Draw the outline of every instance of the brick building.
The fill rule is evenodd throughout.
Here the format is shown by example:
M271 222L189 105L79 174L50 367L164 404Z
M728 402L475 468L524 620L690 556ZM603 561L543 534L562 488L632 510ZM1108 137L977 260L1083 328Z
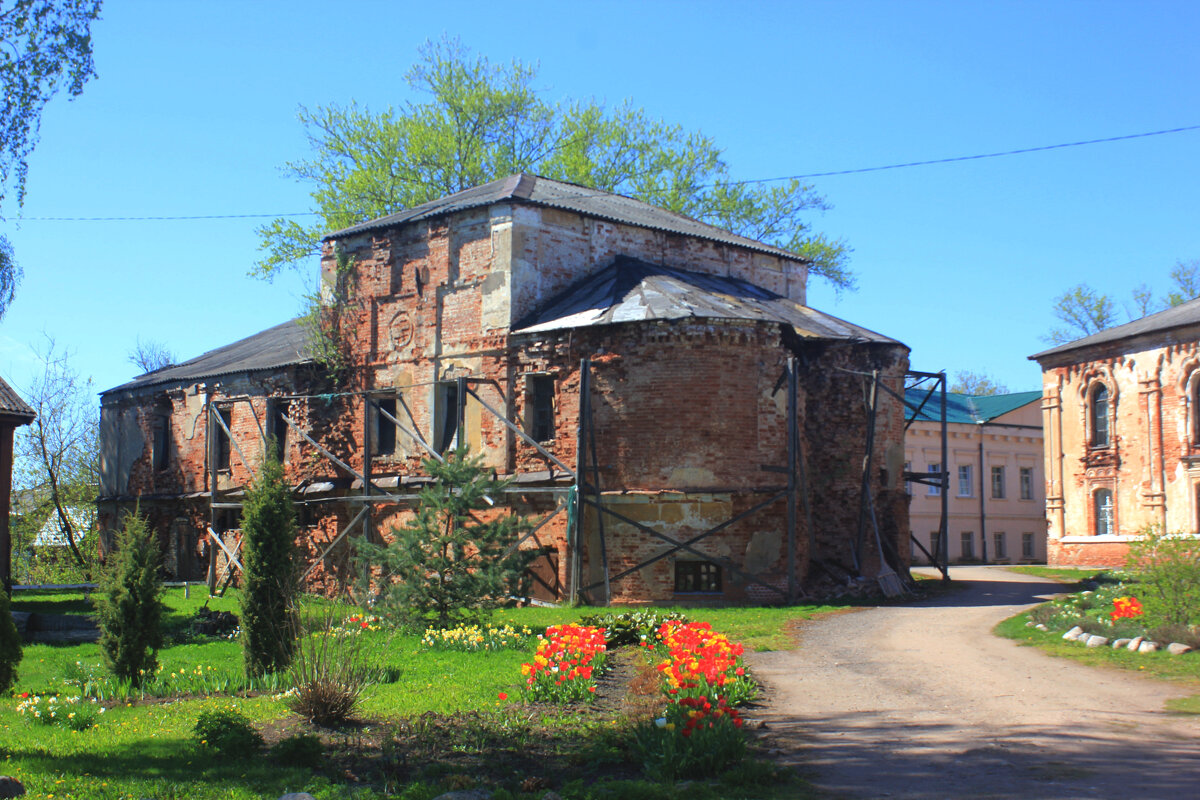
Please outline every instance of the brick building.
M410 512L425 458L463 444L513 484L498 508L535 516L541 524L520 546L538 549L536 592L545 598L584 597L596 603L781 601L823 581L879 571L879 546L859 529L864 497L870 500L890 564L899 571L907 567L907 504L902 485L903 406L882 392L873 416L864 401L871 377L902 391L909 350L894 340L804 306L807 263L796 255L631 199L528 175L516 175L329 235L322 259L326 346L314 349L308 328L297 320L102 393L102 527L111 528L136 501L160 531L175 575L221 577L237 548L238 501L271 435L296 489L310 584L332 591L349 575L349 538L380 535ZM868 428L873 427L873 467L863 476Z
M910 522L914 537L913 560L928 563L939 554L943 499L946 507L946 555L950 563L1044 563L1046 558L1046 533L1040 391L981 396L946 393L946 417L948 490L944 499L942 486L910 484ZM940 476L943 471L940 402L925 402L921 391L908 391L909 408L916 409L906 435L906 470Z
M1043 370L1043 407L1050 565L1112 566L1124 564L1130 540L1152 525L1170 532L1197 533L1200 513L1200 299L1033 355Z

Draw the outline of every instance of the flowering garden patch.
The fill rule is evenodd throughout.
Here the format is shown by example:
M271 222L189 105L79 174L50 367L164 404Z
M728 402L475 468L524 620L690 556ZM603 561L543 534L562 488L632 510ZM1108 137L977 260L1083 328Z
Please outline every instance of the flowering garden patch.
M656 650L666 656L656 665L664 680L664 691L671 697L705 697L714 702L722 697L731 705L739 705L751 699L756 691L756 686L746 675L741 659L745 647L731 641L723 634L714 631L709 623L688 623L667 621L657 631L658 645L648 641L644 646L651 650Z
M557 702L568 702L574 700L592 700L596 691L596 677L603 669L606 656L605 628L572 624L547 627L545 635L539 637L538 645L532 662L521 664L522 673L527 679L527 692L532 699Z
M1135 618L1143 615L1144 611L1141 603L1136 597L1130 596L1121 596L1113 599L1113 610L1110 615L1112 622L1124 618Z
M495 625L489 624L484 626L474 625L466 625L448 629L429 628L425 631L420 644L427 649L471 652L526 648L533 635L531 630L524 626L517 628L511 625Z

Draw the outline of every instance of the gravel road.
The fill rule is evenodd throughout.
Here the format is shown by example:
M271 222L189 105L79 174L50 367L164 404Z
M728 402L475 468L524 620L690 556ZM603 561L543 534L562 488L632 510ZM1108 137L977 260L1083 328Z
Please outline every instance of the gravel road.
M1048 656L989 633L994 624L1061 591L1061 585L991 567L952 568L951 577L969 587L920 604L842 614L804 623L796 650L751 654L749 663L766 688L764 713L770 745L833 798L1148 798L1178 800L1200 797L1200 718L1172 716L1163 711L1166 700L1200 691L1200 687L1154 681L1126 672L1095 668Z

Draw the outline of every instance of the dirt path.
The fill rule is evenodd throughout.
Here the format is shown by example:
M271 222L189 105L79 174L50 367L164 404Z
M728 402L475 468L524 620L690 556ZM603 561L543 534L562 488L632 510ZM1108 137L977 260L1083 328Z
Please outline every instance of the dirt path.
M954 568L952 577L970 587L922 604L845 614L803 624L798 650L753 654L749 663L768 688L765 717L773 745L831 797L956 798L1167 798L1174 800L1200 797L1200 719L1173 717L1162 711L1166 700L1198 691L1128 673L1087 667L997 638L989 632L996 623L1062 590L1058 585L994 567Z

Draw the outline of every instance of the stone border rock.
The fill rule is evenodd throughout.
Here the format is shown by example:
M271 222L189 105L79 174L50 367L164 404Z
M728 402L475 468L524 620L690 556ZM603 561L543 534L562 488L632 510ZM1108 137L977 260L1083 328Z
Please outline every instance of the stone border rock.
M1129 638L1119 638L1110 642L1109 638L1084 632L1080 626L1076 626L1062 635L1063 640L1079 642L1090 648L1110 645L1114 650L1123 648L1133 652L1142 653L1151 653L1164 649L1172 655L1182 655L1193 651L1192 647L1179 643L1171 643L1164 645L1141 637ZM1050 632L1044 624L1034 624L1030 622L1026 627L1033 627L1044 632Z

